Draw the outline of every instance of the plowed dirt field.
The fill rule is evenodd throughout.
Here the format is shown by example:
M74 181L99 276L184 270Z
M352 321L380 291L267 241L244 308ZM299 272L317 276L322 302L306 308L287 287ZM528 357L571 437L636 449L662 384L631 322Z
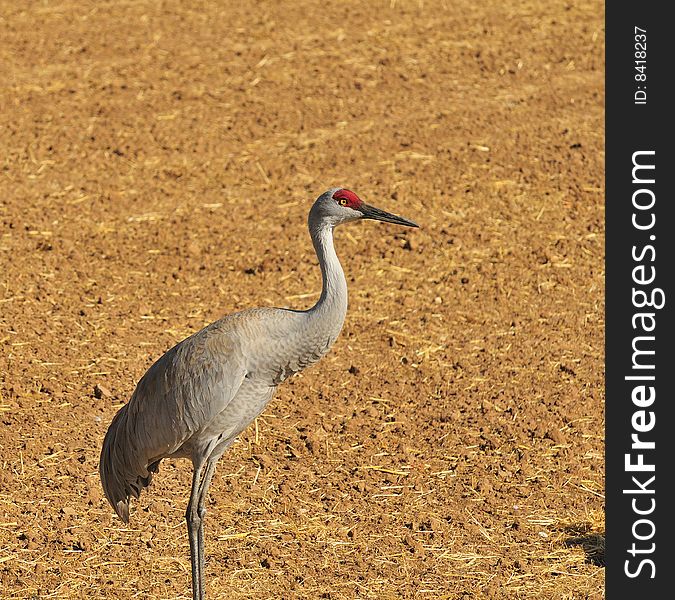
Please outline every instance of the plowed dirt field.
M338 228L335 242L351 289L345 329L330 354L315 366L285 382L269 407L221 459L211 490L206 530L208 597L224 599L575 599L604 597L604 8L602 2L487 2L414 0L261 2L75 1L2 2L0 6L0 597L5 598L191 599L188 542L184 519L191 474L189 461L164 461L151 487L133 504L130 526L123 526L103 497L97 470L101 441L112 418L150 364L175 343L229 312L255 306L310 307L319 297L321 277L306 227L307 211L318 194L335 185L353 189L367 202L420 222L419 231L368 221Z

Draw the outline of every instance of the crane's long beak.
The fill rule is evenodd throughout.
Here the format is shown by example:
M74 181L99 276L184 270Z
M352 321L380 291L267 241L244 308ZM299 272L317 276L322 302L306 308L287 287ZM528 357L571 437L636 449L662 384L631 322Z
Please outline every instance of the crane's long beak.
M358 210L363 214L363 218L382 221L410 227L420 227L415 222L393 214L389 213L377 208L363 203Z

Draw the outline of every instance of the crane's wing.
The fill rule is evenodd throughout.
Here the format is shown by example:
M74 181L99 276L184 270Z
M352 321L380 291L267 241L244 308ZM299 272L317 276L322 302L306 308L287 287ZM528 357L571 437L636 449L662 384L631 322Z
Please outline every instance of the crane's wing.
M237 337L230 332L209 327L188 338L168 351L151 366L139 382L130 400L115 416L104 439L100 462L100 475L107 499L124 522L129 522L129 496L138 497L142 488L148 485L162 458L175 454L231 402L245 378L244 358Z

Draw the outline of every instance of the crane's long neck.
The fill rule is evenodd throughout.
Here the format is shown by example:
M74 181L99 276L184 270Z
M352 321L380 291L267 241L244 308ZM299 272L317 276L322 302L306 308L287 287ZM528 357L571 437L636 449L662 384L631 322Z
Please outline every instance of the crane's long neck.
M271 337L275 342L268 349L268 374L275 386L291 374L298 372L321 359L328 351L335 341L339 334L345 319L347 308L347 286L344 274L334 248L332 225L317 217L310 211L309 229L321 269L323 282L321 296L314 306L304 311L291 311L290 328L283 331L281 338L276 328Z
M346 281L344 273L334 248L333 235L333 227L328 223L310 218L309 225L310 233L320 265L322 274L322 290L320 298L314 306L306 312L310 321L319 320L332 329L336 328L335 337L343 324L347 309L348 298Z

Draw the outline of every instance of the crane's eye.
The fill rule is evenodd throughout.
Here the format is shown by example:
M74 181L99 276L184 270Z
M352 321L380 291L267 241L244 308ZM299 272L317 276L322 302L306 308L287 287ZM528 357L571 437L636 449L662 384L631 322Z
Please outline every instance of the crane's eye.
M347 199L343 198L339 199L339 204L342 206L347 206L348 202Z

